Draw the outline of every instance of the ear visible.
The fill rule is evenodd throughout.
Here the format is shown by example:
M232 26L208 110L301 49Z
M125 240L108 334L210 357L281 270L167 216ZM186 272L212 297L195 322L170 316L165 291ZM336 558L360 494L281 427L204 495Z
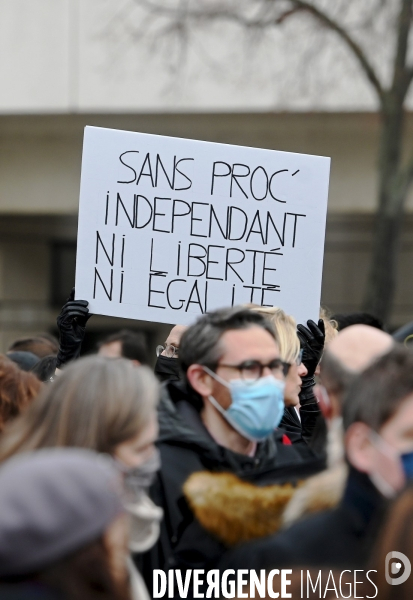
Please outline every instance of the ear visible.
M212 394L213 390L213 380L211 376L205 371L201 365L197 364L193 364L189 366L186 374L189 382L193 389L199 394L203 397L207 397Z
M345 444L346 454L349 461L358 471L366 473L372 472L374 467L376 452L375 448L371 441L370 437L371 429L365 424L357 421L350 426L345 435Z

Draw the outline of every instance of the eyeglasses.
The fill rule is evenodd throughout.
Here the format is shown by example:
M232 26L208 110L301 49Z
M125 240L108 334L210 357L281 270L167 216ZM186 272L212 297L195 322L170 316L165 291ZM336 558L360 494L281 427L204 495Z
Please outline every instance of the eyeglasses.
M283 374L286 376L292 364L296 364L299 367L302 362L303 351L304 350L300 349L299 353L296 358L292 363L285 362L283 363L286 367L287 365L287 371Z
M282 374L285 376L288 372L290 365L291 364L283 362L281 359L277 358L264 365L258 361L252 360L245 361L238 365L233 365L220 363L216 366L235 369L239 371L243 380L254 382L259 379L262 375L265 368L267 368L276 376Z
M156 348L156 355L158 358L160 354L162 354L167 357L170 358L178 357L178 354L179 348L171 344L168 344L164 346L159 344Z

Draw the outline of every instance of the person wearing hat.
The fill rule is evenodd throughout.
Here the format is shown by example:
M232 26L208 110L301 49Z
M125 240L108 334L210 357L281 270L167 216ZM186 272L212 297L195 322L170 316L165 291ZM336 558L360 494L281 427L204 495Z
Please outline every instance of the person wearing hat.
M85 449L60 448L42 450L21 454L5 462L0 470L0 597L5 600L39 598L46 600L71 599L91 600L95 598L111 600L131 600L127 564L127 528L122 500L122 487L118 470L111 459Z

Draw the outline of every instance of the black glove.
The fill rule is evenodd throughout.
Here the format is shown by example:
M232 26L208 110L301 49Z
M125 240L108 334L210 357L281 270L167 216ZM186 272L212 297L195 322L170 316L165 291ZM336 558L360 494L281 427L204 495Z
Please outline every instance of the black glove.
M89 312L88 307L88 302L83 300L74 300L75 288L73 288L70 295L57 318L57 325L59 333L59 351L57 357L57 368L80 356L81 347L85 334L87 321L92 316Z
M317 324L311 320L307 320L307 327L301 324L297 325L297 334L300 340L301 347L303 351L302 361L307 369L308 373L306 377L313 377L318 364L320 361L323 353L325 340L325 329L324 322L321 318Z

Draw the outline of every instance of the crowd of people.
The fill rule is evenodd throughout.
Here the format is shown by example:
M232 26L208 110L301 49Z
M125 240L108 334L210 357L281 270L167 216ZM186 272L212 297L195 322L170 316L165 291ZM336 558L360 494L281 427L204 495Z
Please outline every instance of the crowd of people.
M251 573L271 578L271 592L266 588L258 597L310 597L338 598L377 597L389 600L410 598L413 586L409 578L412 558L413 489L408 483L413 477L413 351L385 332L379 320L364 314L330 316L322 309L318 320L299 324L281 309L251 305L220 309L201 316L192 326L174 325L164 344L157 347L154 373L144 336L125 329L101 341L94 355L79 357L90 316L87 301L75 300L74 289L57 319L59 339L47 334L15 341L0 359L0 599L13 600L41 598L47 600L147 600L151 598L252 597ZM195 572L205 577L195 592L184 583ZM224 572L226 584L207 591L208 585ZM282 580L279 589L274 574L289 573L288 590ZM238 581L240 572L243 589L228 585L228 578Z

